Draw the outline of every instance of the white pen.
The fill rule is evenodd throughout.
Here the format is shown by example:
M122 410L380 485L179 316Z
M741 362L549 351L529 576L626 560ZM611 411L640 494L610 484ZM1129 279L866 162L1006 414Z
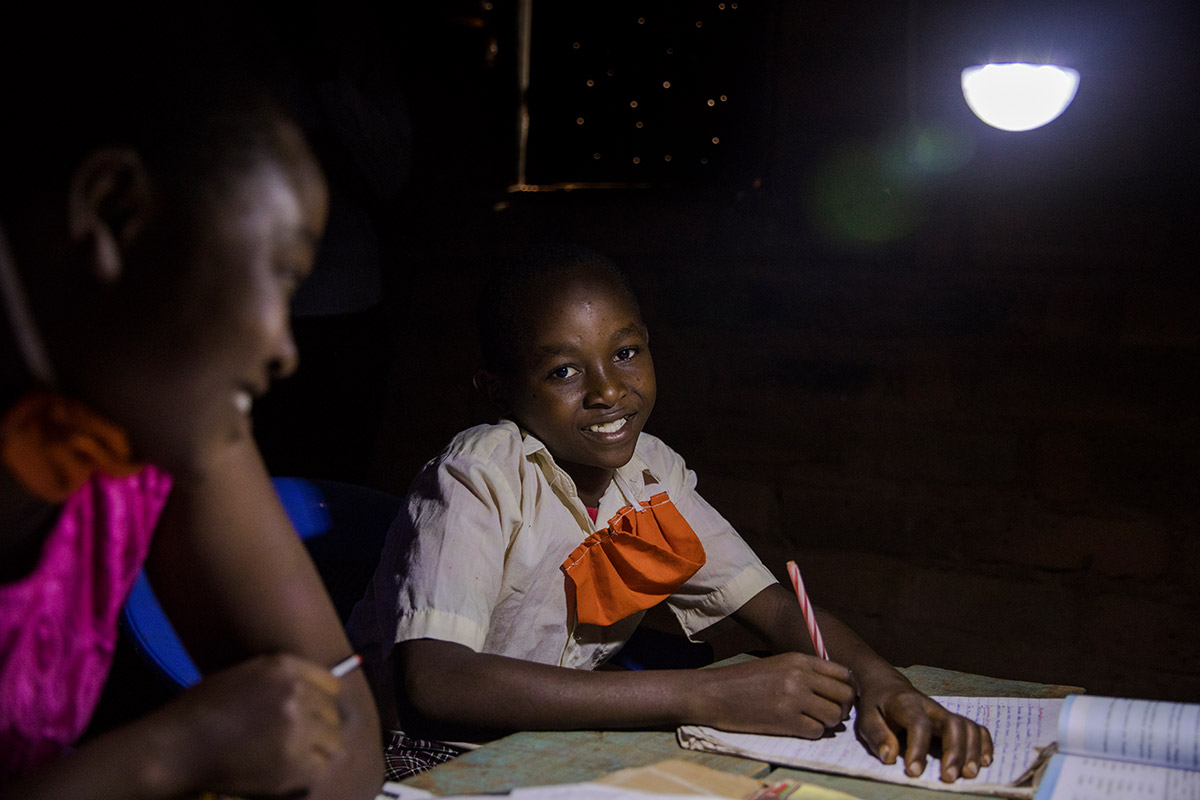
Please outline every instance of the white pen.
M362 659L360 655L356 653L348 657L331 668L330 672L336 678L341 678L361 665Z

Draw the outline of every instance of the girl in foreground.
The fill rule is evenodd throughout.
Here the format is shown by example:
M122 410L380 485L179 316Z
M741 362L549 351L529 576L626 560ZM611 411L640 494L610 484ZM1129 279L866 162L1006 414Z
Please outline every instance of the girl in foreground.
M326 218L325 180L296 125L275 105L248 54L264 50L246 20L203 3L211 18L133 19L102 3L95 19L6 20L2 45L8 106L0 237L4 324L0 328L3 469L0 473L0 793L6 798L173 798L211 792L251 796L374 798L383 777L377 716L361 671L336 679L329 670L351 652L335 612L263 469L248 422L252 401L297 364L288 318L290 295L308 271ZM112 662L120 607L143 563L163 606L206 678L148 715L81 742ZM43 63L10 63L16 53L36 55Z

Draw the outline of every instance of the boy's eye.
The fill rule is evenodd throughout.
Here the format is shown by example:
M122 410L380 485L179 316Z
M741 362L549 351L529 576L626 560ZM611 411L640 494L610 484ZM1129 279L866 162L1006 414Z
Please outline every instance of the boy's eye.
M635 347L626 347L617 351L615 358L618 361L627 361L631 359L639 352L639 348Z
M578 369L569 365L563 365L553 370L549 373L549 377L557 379L564 379L572 377L580 372Z

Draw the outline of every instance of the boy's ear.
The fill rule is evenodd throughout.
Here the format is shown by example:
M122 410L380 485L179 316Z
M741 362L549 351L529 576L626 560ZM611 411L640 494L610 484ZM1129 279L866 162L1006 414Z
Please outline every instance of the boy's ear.
M508 405L505 399L502 380L496 374L484 369L479 369L474 375L472 381L474 386L488 401L492 406L502 413L508 411Z
M68 233L85 257L87 265L97 279L107 283L115 281L120 275L124 266L124 251L151 214L151 180L138 153L129 147L106 147L91 151L72 174L68 192Z

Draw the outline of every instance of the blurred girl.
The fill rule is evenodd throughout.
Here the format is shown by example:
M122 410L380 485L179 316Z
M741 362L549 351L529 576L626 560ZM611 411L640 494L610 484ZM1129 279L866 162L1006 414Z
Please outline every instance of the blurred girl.
M207 792L262 796L306 792L312 798L373 798L382 777L378 722L361 672L335 679L328 669L351 652L335 611L272 488L250 434L251 403L298 363L287 316L290 297L309 269L326 219L325 182L299 130L272 100L270 74L246 55L269 52L251 24L207 4L210 18L145 19L102 8L91 18L6 20L1 44L8 107L0 194L0 274L6 323L0 326L0 446L0 792L7 798L170 798ZM120 607L143 563L163 606L207 678L142 718L80 743L112 663Z

